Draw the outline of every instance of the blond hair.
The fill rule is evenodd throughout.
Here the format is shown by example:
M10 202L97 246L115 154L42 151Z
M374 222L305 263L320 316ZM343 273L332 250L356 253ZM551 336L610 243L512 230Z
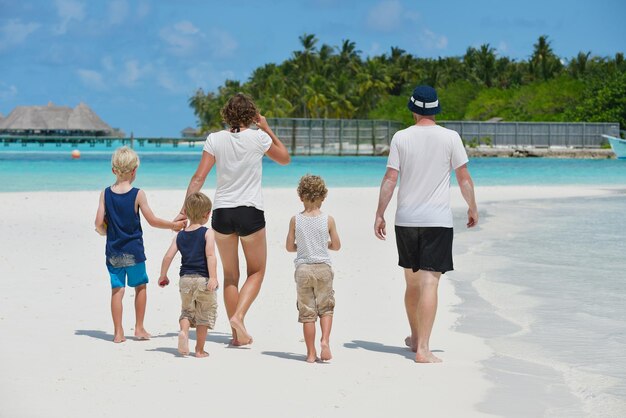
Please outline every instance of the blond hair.
M328 190L325 185L324 180L320 176L307 174L301 178L297 190L298 195L303 201L312 202L318 201L322 201L327 197Z
M212 207L212 203L210 199L203 193L198 192L189 195L186 199L184 204L185 208L185 212L189 220L193 223L200 223L205 215L211 211Z
M259 111L252 98L244 93L237 93L229 99L220 112L224 122L229 125L231 129L242 128L246 128L256 121Z
M140 162L138 156L135 151L125 146L117 148L113 154L111 161L112 168L115 174L120 177L125 177L129 175L132 171L139 167Z

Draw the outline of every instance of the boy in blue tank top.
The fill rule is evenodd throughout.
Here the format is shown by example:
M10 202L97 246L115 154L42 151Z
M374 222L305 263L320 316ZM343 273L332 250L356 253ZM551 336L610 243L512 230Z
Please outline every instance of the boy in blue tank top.
M298 321L303 323L303 330L307 353L306 361L312 363L319 360L327 361L332 358L329 342L335 303L333 285L334 272L331 267L331 261L328 250L339 250L341 245L334 219L320 210L328 191L321 177L312 175L306 175L301 178L297 191L304 206L304 210L291 218L288 235L286 241L286 249L290 252L297 252L297 256L294 261L296 268L294 276L297 286L297 306L299 313ZM315 346L316 320L320 318L321 332L321 353L318 359Z
M179 232L173 240L163 259L158 285L165 288L169 283L167 273L176 253L181 252L180 280L179 285L181 300L181 313L179 319L180 330L178 338L178 350L180 354L185 355L189 354L189 327L196 327L196 337L195 356L199 358L207 357L208 353L203 350L208 330L214 328L217 309L217 261L215 251L215 243L213 230L203 226L208 222L212 207L211 200L205 195L201 193L192 193L185 199L185 212L191 224L183 230Z
M145 191L132 187L139 164L139 159L136 153L127 147L116 149L112 157L112 171L116 178L116 182L101 193L95 223L96 232L106 237L106 262L112 288L111 309L114 326L114 343L120 343L125 341L122 319L124 290L127 282L129 286L135 288L135 311L136 315L135 338L141 340L149 339L150 335L144 328L144 319L147 299L146 286L148 279L146 271L142 229L140 219L140 212L152 227L177 230L184 228L185 222L172 222L157 217L149 207Z

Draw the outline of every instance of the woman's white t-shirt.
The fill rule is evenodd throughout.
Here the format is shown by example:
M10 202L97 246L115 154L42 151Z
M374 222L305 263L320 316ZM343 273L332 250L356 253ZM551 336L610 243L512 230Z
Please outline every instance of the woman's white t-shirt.
M271 137L262 130L246 129L240 132L235 133L225 130L209 134L205 142L204 151L214 156L217 176L216 190L212 209L231 208L242 206L251 206L264 211L264 205L261 187L262 173L262 160L264 155L269 149L272 143Z
M387 166L399 171L400 179L395 225L413 227L453 227L453 220L450 205L450 173L468 162L467 154L461 139L457 132L437 125L427 126L414 126L398 131L392 138Z

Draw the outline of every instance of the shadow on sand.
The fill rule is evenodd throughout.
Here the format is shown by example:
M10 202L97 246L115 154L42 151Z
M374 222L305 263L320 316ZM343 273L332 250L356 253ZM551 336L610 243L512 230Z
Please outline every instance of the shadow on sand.
M182 358L186 357L179 353L176 347L158 347L153 349L148 349L145 351L156 352L160 352L169 354Z
M98 330L75 330L75 335L82 336L86 336L97 339L103 340L109 342L113 341L113 334L108 333L104 331ZM173 337L179 335L176 333L168 333L164 334L152 335L151 339L160 338L164 338ZM126 335L127 340L135 340L135 338L132 334L130 335ZM148 340L141 340L137 339L137 341L150 341Z
M363 349L371 351L389 354L395 354L400 355L406 358L415 361L415 354L408 347L404 346L389 346L381 343L359 340L353 340L352 342L346 343L345 342L344 347L351 349ZM443 350L432 350L432 352L443 352Z
M306 355L300 354L283 352L269 351L262 351L261 354L280 358L290 360L294 360L303 362L306 361Z

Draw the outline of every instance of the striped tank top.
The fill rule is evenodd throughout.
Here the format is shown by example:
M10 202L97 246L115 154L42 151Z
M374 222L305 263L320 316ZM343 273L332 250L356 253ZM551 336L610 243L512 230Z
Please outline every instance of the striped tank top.
M331 265L331 261L328 250L329 235L328 220L328 215L323 213L314 217L308 216L298 213L295 217L295 239L297 247L297 255L294 261L295 265L306 264L318 264L323 263Z

